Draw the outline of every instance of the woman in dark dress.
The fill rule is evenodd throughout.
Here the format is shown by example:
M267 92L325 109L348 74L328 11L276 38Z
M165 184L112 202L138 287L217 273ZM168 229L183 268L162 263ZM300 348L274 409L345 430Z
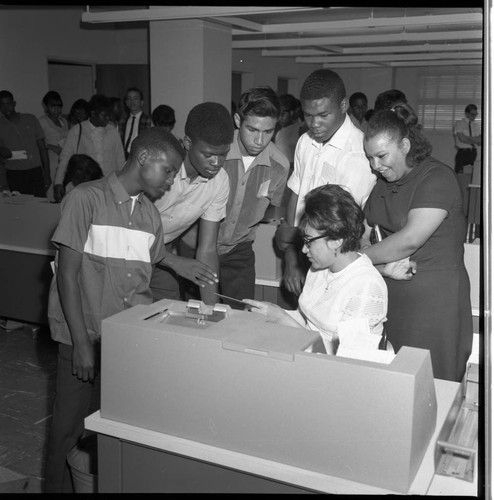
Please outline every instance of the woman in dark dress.
M417 117L409 105L400 102L391 109L377 112L371 117L364 141L365 150L378 180L364 208L368 227L365 234L370 235L370 228L378 224L384 239L362 250L381 271L388 287L389 297L387 330L388 338L397 353L403 345L430 350L434 377L454 381L461 381L466 368L466 363L471 351L473 332L470 297L470 285L464 262L464 243L466 235L466 219L463 213L460 186L453 170L430 156L432 148L417 126Z

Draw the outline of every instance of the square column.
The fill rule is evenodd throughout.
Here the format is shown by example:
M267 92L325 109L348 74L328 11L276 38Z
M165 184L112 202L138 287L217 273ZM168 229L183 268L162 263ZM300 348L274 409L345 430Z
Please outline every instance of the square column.
M174 108L177 122L172 133L182 138L187 115L192 107L200 103L208 101L220 102L230 111L231 105L232 41L231 27L200 20L193 19L181 21L151 21L149 25L150 61L151 112L159 104L166 104Z

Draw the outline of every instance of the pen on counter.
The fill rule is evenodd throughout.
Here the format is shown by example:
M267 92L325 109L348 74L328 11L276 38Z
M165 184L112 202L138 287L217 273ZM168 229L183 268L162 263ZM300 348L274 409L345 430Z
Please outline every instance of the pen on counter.
M168 311L168 308L164 308L166 309L159 310L158 312L154 313L153 314L149 316L144 318L144 320L149 320L154 318Z
M246 303L241 300L231 297L222 294L216 293L215 294L215 295L221 298L223 298L227 300L242 304L245 307L249 308L249 310L254 307L254 308L258 308L260 307L250 304Z

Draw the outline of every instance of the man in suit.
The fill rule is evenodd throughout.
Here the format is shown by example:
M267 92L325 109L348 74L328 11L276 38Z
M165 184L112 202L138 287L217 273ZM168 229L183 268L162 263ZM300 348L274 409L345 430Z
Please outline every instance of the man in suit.
M124 149L125 159L127 159L129 155L131 143L140 132L152 126L152 122L151 117L143 112L143 108L144 100L142 91L136 87L132 87L127 90L124 101L126 110L129 112L119 120L119 131L121 136Z

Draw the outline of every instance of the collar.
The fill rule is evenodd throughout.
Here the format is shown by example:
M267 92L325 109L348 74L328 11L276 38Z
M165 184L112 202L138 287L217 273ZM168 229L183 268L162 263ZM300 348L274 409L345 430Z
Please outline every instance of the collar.
M343 150L347 142L347 138L350 133L351 128L358 128L353 123L349 115L346 113L345 119L340 127L327 142L323 143L319 143L312 139L312 143L314 146L323 148L329 145L338 149Z
M134 118L139 119L143 112L142 110L140 111L134 115L130 113L128 119L129 120L131 120L131 118L136 117Z
M184 163L183 161L178 174L180 178L180 180L184 181L188 181L189 183L193 183L208 182L209 179L203 177L199 175L193 180L191 180L189 176L187 174L185 166L185 161Z
M115 172L111 172L107 177L108 184L113 195L114 200L118 204L122 204L132 199L123 186ZM140 193L136 201L140 202L142 193Z
M91 119L88 119L81 122L81 128L86 121L92 133L93 132L101 130L101 131L105 129L107 127L98 127L94 126L90 120Z
M239 130L235 129L233 141L229 152L227 156L226 161L231 160L242 160L243 155L240 150L239 140L240 142L239 134ZM256 165L270 166L271 164L270 157L271 159L269 143L264 150L256 156L251 166Z
M387 183L390 189L394 186L401 186L407 183L416 178L417 175L422 171L425 166L429 164L431 160L431 156L425 158L421 163L413 167L410 172L409 172L404 176L400 179L392 183Z

